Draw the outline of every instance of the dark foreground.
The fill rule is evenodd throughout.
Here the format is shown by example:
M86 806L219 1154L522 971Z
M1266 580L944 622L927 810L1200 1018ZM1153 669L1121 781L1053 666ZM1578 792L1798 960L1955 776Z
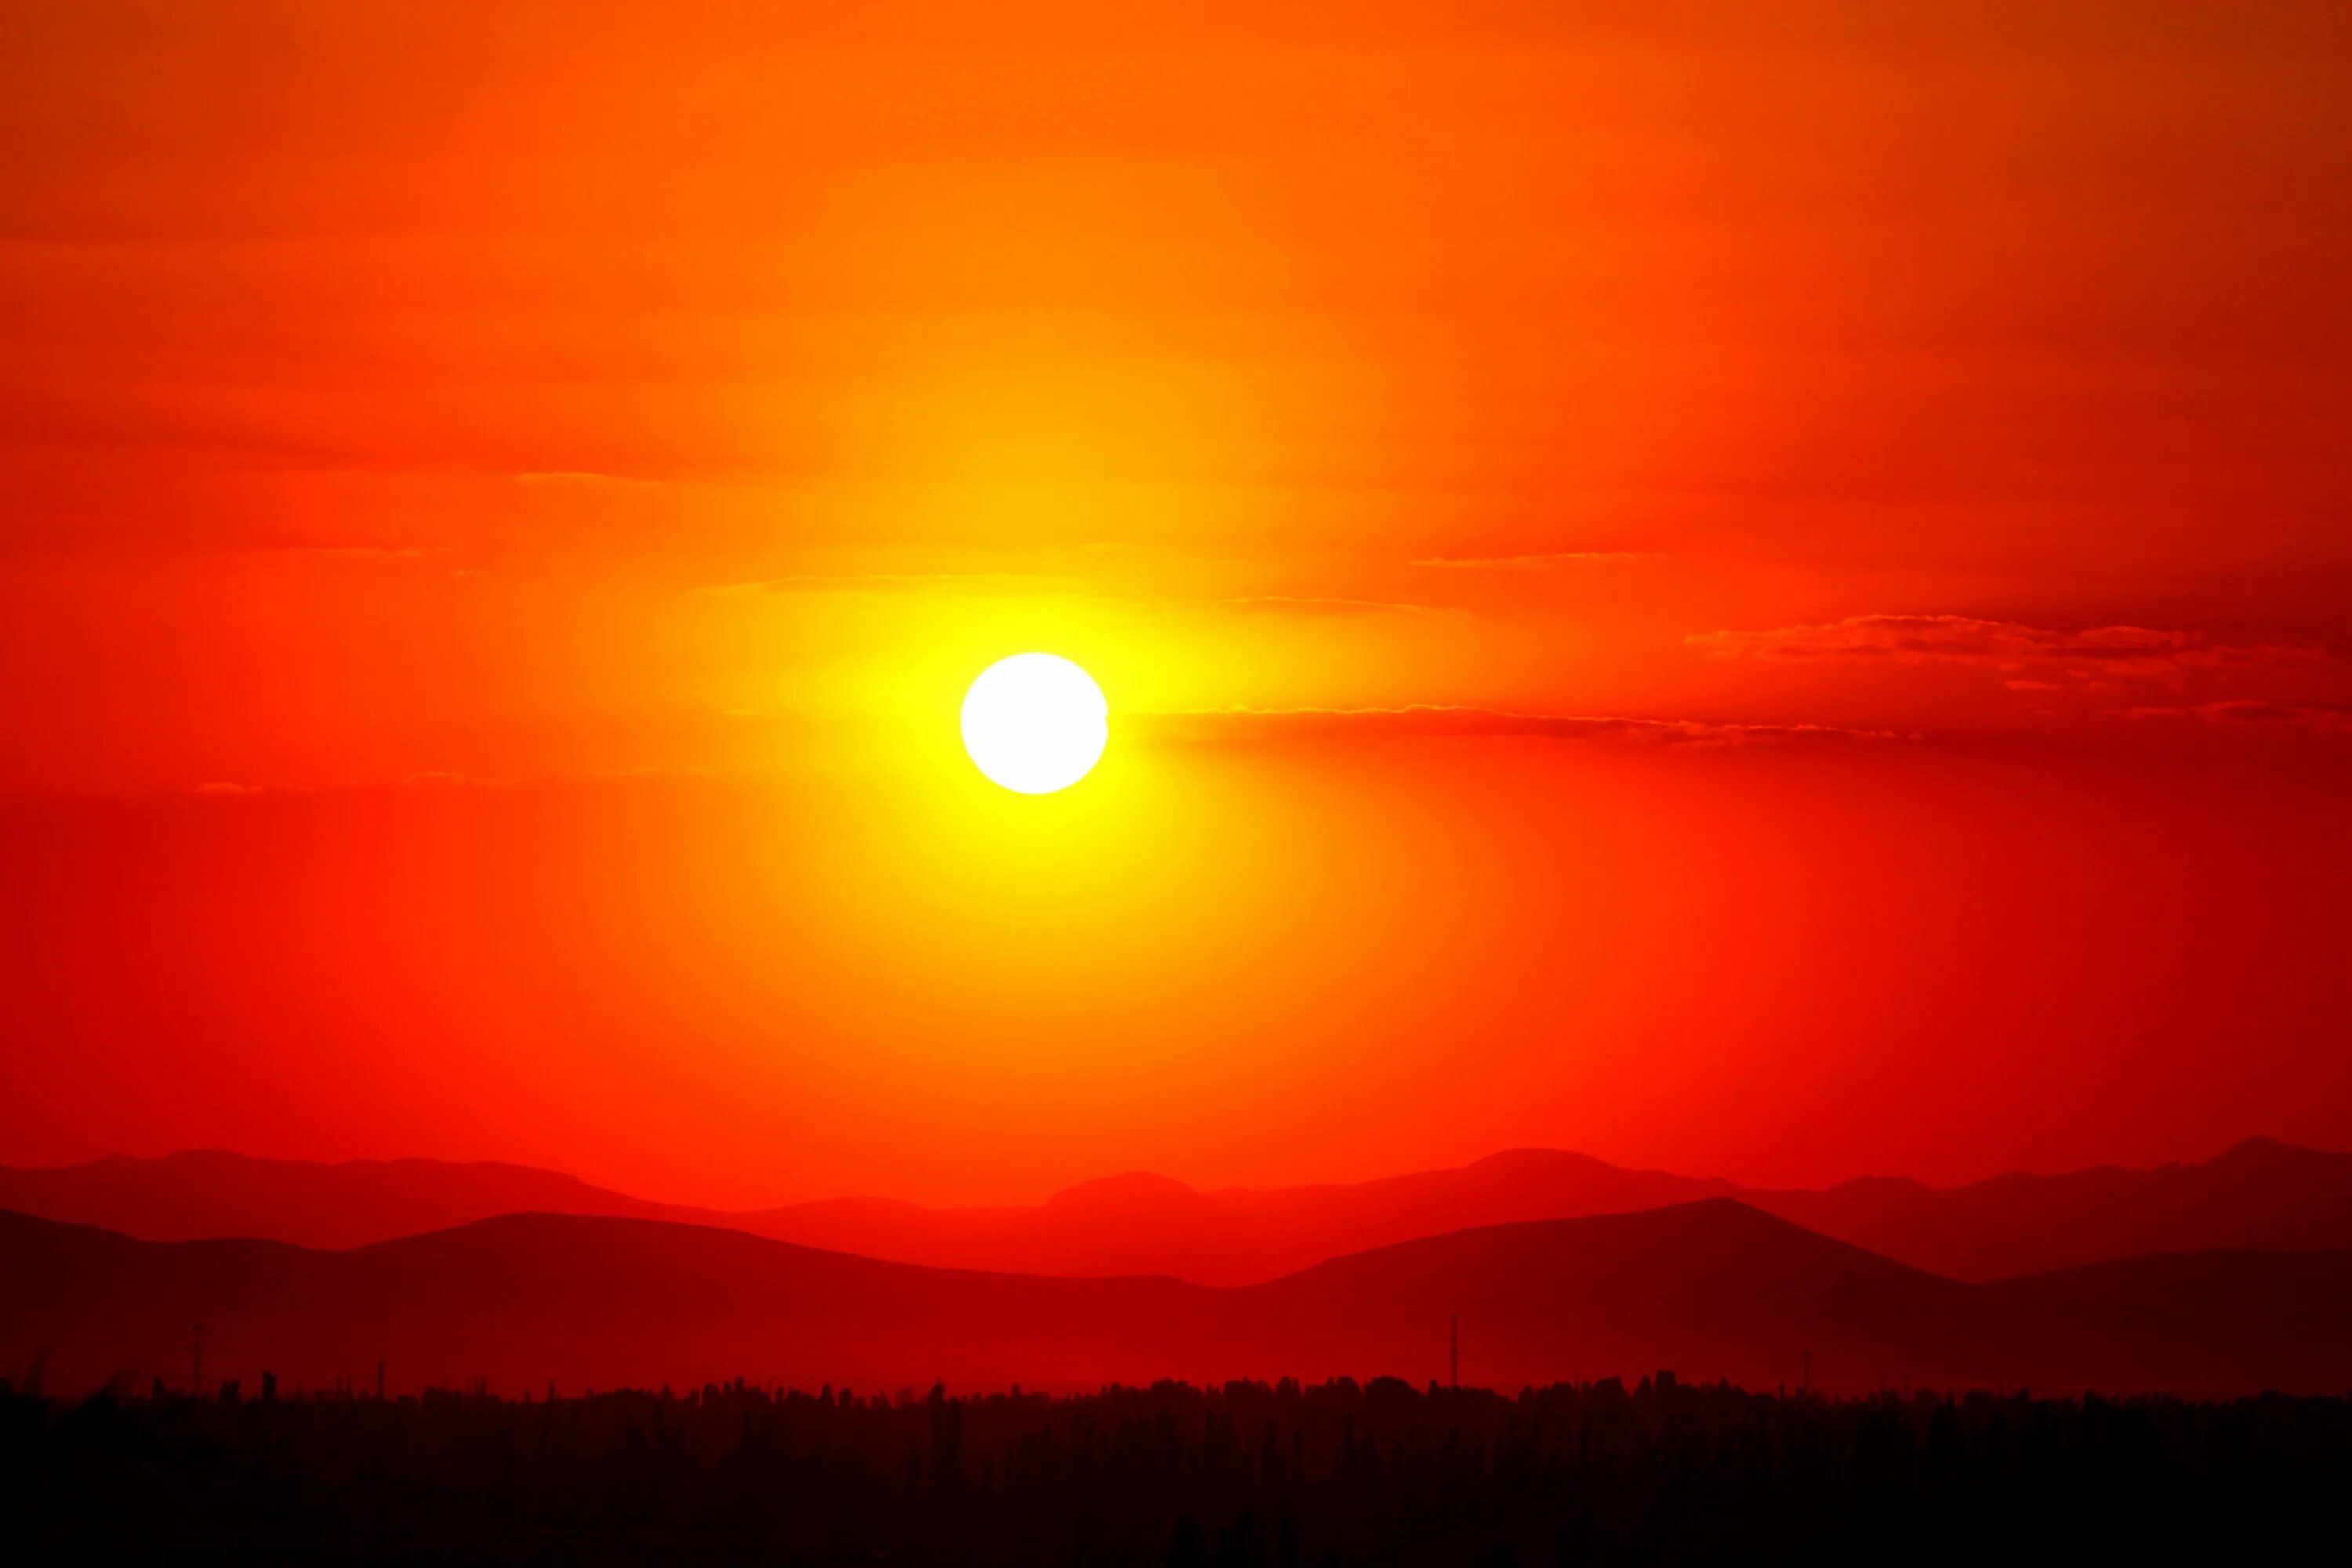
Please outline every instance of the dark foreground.
M0 1555L16 1561L133 1556L190 1560L1089 1563L1581 1563L1858 1560L1979 1560L2210 1552L2218 1562L2282 1556L2297 1541L2333 1539L2352 1485L2352 1399L2271 1397L2221 1404L1894 1395L1845 1403L1675 1384L1664 1374L1629 1392L1614 1382L1504 1395L1401 1384L1162 1385L1070 1398L811 1395L735 1386L528 1401L446 1391L389 1401L347 1394L100 1397L75 1404L0 1389Z

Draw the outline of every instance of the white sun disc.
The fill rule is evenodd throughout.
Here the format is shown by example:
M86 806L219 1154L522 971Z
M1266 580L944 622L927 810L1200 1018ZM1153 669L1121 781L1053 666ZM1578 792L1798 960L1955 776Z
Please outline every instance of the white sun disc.
M1099 687L1078 665L1046 653L1025 653L1006 658L984 669L969 689L961 708L961 735L968 752L983 775L1005 788L1029 795L1050 794L1077 783L1095 766L1108 742L1108 703Z

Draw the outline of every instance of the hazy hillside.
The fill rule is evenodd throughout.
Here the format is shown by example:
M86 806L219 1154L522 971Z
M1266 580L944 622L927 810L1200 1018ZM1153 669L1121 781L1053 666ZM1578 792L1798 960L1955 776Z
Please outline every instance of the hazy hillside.
M2013 1174L1948 1190L1875 1177L1822 1191L1746 1189L1726 1182L1619 1168L1570 1152L1510 1151L1465 1166L1354 1184L1201 1191L1166 1178L1135 1173L1087 1183L1024 1208L929 1208L886 1199L852 1198L734 1214L648 1203L558 1174L510 1165L404 1161L317 1165L206 1152L145 1161L115 1158L50 1171L0 1170L0 1206L159 1241L245 1235L329 1247L354 1247L519 1212L604 1215L730 1226L782 1241L935 1267L1073 1276L1159 1273L1221 1286L1266 1281L1338 1256L1477 1226L1644 1210L1727 1196L1899 1261L1958 1279L1989 1280L2163 1251L2352 1247L2352 1157L2251 1139L2209 1162L2137 1171L2108 1167L2053 1176Z
M503 1163L453 1163L422 1159L321 1163L259 1159L222 1151L189 1151L151 1160L112 1156L70 1166L38 1169L0 1167L0 1208L160 1240L252 1237L329 1248L355 1247L514 1213L589 1214L694 1221L711 1219L708 1211L656 1204L596 1187L566 1174Z
M1743 1200L1808 1226L1958 1279L2000 1279L2158 1252L2229 1248L2317 1249L2352 1247L2352 1154L2307 1150L2265 1139L2248 1139L2210 1161L2137 1170L2107 1166L2053 1176L2015 1173L1941 1191L1896 1178L1849 1182L1822 1192L1743 1191Z
M0 1367L20 1375L45 1351L57 1384L86 1387L118 1373L186 1381L192 1324L205 1324L208 1376L371 1383L380 1356L396 1386L487 1376L504 1388L752 1379L802 1384L1092 1386L1109 1380L1396 1374L1419 1382L1444 1375L1448 1319L1461 1316L1465 1380L1497 1386L1675 1368L1686 1378L1793 1384L1809 1348L1817 1385L1854 1390L1887 1380L2034 1387L2339 1388L2352 1384L2352 1254L2213 1255L2111 1266L1995 1288L1945 1281L1720 1199L1630 1215L1520 1224L1433 1237L1332 1261L1263 1286L1223 1289L1152 1278L1076 1279L929 1269L785 1245L724 1229L600 1217L520 1215L336 1254L255 1240L158 1244L16 1215L0 1216Z

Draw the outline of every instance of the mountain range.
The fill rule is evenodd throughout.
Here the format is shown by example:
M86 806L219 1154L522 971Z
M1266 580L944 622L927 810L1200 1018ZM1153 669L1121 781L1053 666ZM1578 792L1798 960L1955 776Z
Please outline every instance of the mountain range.
M1105 1382L1392 1373L1417 1382L1445 1377L1450 1331L1459 1320L1463 1381L1495 1387L1675 1370L1687 1380L1799 1384L1851 1393L1887 1384L2217 1394L2352 1388L2352 1250L2171 1254L1981 1285L1947 1279L1814 1233L1733 1200L1714 1199L1629 1214L1476 1227L1341 1257L1259 1285L1214 1288L1157 1276L1076 1279L932 1268L780 1243L726 1227L590 1215L515 1215L338 1252L253 1239L158 1243L15 1214L0 1215L0 1373L43 1376L60 1391L155 1375L185 1387L201 1322L206 1385L236 1377L249 1397L268 1368L288 1393L347 1378L367 1390L380 1360L394 1390L487 1380L504 1392L729 1380L890 1390L944 1379L956 1387L1094 1387Z
M195 1151L149 1160L114 1157L49 1170L0 1168L0 1208L161 1241L242 1237L346 1249L520 1212L624 1217L714 1226L885 1260L997 1272L1077 1276L1163 1274L1213 1286L1267 1282L1339 1256L1477 1226L1635 1212L1724 1197L1931 1273L1978 1283L2158 1253L2222 1249L2309 1250L2352 1247L2352 1156L2251 1138L2209 1161L2139 1170L2105 1166L2058 1175L2016 1173L1941 1190L1900 1178L1864 1178L1821 1190L1751 1188L1716 1179L1624 1168L1555 1149L1508 1151L1468 1165L1358 1184L1204 1191L1140 1173L1081 1184L1033 1206L934 1209L889 1199L847 1198L736 1213L654 1203L529 1166L409 1160L320 1164Z

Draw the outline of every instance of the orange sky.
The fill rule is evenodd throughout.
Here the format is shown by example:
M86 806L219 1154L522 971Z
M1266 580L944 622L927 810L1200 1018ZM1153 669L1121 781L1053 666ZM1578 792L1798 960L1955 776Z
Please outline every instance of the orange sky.
M1769 1181L2201 1155L2248 1131L2352 1145L2352 22L2336 4L1995 3L1939 21L1881 4L1354 5L1268 25L1255 6L884 5L825 25L759 5L79 4L0 11L0 994L10 1163L206 1144L322 1157L407 1152L530 1160L657 1195L745 1204L853 1190L992 1201L1138 1164L1207 1184L1370 1175L1530 1142ZM972 773L954 736L961 688L992 658L1035 647L1086 664L1112 701L1111 752L1068 795L1015 799Z

